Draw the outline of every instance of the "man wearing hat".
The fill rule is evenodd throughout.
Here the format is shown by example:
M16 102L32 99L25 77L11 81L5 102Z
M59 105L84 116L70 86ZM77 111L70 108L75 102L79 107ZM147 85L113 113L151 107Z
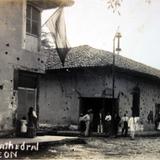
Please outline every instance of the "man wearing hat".
M89 136L90 134L91 129L93 120L93 110L91 109L89 109L85 115L81 118L82 119L80 120L85 122L85 130L84 134L85 136Z

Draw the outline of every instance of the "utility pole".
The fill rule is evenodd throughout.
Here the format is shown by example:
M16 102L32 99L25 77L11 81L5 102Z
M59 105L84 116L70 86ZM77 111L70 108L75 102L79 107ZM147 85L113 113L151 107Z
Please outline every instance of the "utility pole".
M119 56L119 52L121 51L120 44L120 38L122 37L120 33L121 32L116 32L116 33L113 39L113 54L112 69L112 96L113 106L111 107L115 108L115 102L114 104L115 95L115 62L116 58L115 60L116 56L116 51ZM115 47L116 39L117 41L117 47Z

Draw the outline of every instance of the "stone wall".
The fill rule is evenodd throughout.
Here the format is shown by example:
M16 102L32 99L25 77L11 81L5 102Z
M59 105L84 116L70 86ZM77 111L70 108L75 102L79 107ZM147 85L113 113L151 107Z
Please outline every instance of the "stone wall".
M93 69L82 69L72 70L74 69L69 70L57 71L48 73L43 77L41 78L40 85L39 105L40 110L40 114L39 116L41 124L45 124L60 125L67 125L74 124L78 123L79 111L79 97L105 97L112 98L112 79L111 70L103 68ZM155 113L155 103L160 103L160 91L159 84L153 83L151 80L140 77L135 76L131 74L129 75L125 73L116 73L115 90L115 96L119 101L119 113L121 117L127 111L129 116L131 116L132 100L132 92L134 87L138 85L140 89L140 118L146 127L147 125L147 116L150 110L153 110L153 113Z
M1 0L0 3L0 30L1 28L0 41L1 39L0 47L6 45L12 46L13 48L18 49L22 48L23 44L25 40L24 38L25 28L25 18L26 4L25 6L26 1L24 0L10 0L4 1L6 0Z
M45 73L45 62L48 55L41 52L34 53L24 50L25 46L26 24L26 0L1 0L0 3L0 59L0 114L0 131L13 130L13 122L15 115L15 111L17 107L17 103L18 99L17 94L17 90L14 90L14 83L16 83L14 80L14 70L22 70L39 73Z

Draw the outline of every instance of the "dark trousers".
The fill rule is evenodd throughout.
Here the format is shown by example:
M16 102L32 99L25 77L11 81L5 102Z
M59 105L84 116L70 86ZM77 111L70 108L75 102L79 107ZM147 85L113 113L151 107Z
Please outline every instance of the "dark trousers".
M36 127L34 123L29 123L28 126L27 134L28 138L34 138L36 135Z
M112 121L105 121L105 135L108 136L106 137L111 136L112 129L111 122Z
M113 124L113 135L116 137L118 133L118 124Z
M85 122L83 121L81 121L79 127L81 134L83 134L86 128Z
M122 135L123 135L127 136L128 132L128 122L124 122L124 124L122 130Z

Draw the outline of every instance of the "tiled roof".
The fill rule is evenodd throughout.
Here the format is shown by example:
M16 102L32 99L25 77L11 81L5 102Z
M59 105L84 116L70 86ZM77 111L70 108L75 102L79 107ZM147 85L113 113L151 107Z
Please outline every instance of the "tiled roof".
M46 70L51 70L68 68L72 68L91 67L96 67L107 66L111 66L113 61L113 54L110 52L93 48L89 46L85 45L83 46L82 46L71 48L66 57L64 66L62 66L62 65L59 58L57 53L56 50L51 51L48 58L46 66ZM141 73L153 76L159 78L160 78L160 70L153 68L138 62L132 60L127 58L120 55L116 55L116 61L115 63L116 67L123 69L125 69Z

